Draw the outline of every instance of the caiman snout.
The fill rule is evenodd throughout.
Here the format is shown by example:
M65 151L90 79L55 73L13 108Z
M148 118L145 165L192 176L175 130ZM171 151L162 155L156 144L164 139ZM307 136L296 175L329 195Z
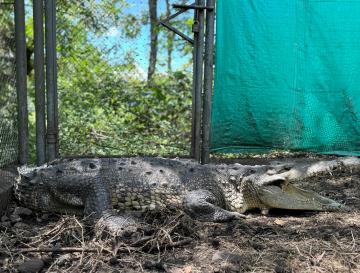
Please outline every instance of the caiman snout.
M309 190L305 190L297 187L290 183L284 178L279 175L264 177L262 184L258 190L258 194L261 202L269 208L287 209L296 210L325 211L331 211L348 210L347 207L335 201L320 195L315 192Z

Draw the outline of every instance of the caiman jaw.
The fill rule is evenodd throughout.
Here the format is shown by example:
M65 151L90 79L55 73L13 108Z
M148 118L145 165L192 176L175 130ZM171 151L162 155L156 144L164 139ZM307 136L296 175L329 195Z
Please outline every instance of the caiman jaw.
M324 211L332 211L347 210L346 206L328 198L322 196L312 191L304 190L297 187L289 183L284 180L276 180L274 184L263 185L258 191L259 197L262 202L269 208L274 208L296 210Z

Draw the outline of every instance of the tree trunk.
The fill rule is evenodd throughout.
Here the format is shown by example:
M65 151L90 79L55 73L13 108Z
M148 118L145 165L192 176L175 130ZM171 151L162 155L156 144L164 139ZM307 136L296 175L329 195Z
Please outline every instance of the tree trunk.
M168 73L170 74L172 71L172 55L174 46L173 42L174 40L174 34L172 31L168 31L167 34L167 59ZM166 17L169 17L170 15L170 2L169 0L165 0L166 2Z
M158 40L158 36L157 15L157 0L149 0L149 5L150 25L150 39L151 37L150 46L149 64L148 69L148 82L150 82L155 72L156 66L157 56Z

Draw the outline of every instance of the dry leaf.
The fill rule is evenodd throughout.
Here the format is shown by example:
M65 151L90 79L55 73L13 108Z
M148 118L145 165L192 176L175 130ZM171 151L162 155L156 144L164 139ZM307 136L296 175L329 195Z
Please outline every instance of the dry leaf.
M279 219L276 219L274 222L276 225L283 226L287 223L287 221Z

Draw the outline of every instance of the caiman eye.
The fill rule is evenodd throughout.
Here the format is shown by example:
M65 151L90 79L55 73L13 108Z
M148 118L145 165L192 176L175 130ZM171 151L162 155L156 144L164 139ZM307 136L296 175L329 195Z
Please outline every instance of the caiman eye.
M92 169L96 169L96 164L95 164L91 162L90 164L89 162L89 168Z

